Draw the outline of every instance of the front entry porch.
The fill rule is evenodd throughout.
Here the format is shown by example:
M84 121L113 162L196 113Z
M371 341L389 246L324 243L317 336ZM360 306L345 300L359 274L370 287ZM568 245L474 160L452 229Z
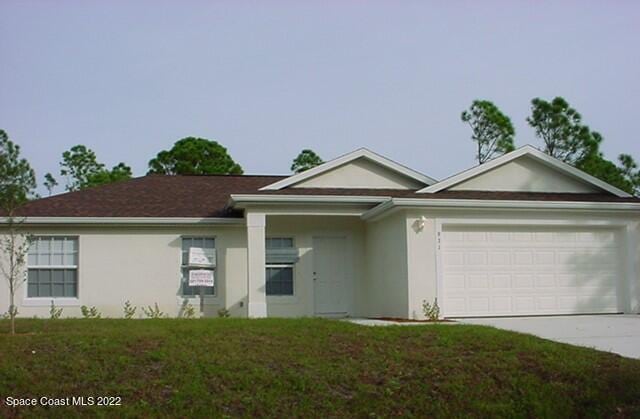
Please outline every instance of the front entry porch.
M337 215L332 217L308 215L273 215L249 211L247 215L248 299L247 311L248 317L301 317L305 316L344 317L360 315L360 310L357 290L364 280L365 224L357 215Z

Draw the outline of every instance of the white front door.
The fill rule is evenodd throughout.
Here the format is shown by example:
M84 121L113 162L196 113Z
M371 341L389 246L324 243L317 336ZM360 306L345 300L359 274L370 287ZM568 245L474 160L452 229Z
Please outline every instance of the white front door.
M327 316L342 316L348 314L348 299L347 276L346 269L347 265L346 252L346 239L343 237L313 237L314 292L315 314Z
M620 311L618 298L621 280L624 276L620 255L624 253L616 230L602 228L570 227L513 226L505 227L469 226L444 226L442 233L442 278L443 296L442 307L444 315L449 317L535 315L597 313L614 313Z

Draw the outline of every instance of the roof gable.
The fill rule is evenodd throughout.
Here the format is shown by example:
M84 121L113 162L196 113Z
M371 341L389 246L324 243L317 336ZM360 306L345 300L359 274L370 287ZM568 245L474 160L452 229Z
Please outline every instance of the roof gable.
M529 192L569 193L594 193L604 191L620 197L627 197L631 195L572 166L541 152L528 144L512 152L460 173L419 191L417 193L433 193L446 190L470 190Z
M564 193L598 193L602 190L591 184L567 175L540 162L535 159L525 155L488 171L452 186L447 190L496 191L532 192Z
M425 183L399 173L365 158L360 158L337 167L302 181L291 186L293 188L361 188L384 189L408 189L415 190L420 189L425 186Z
M364 148L355 151L342 156L303 172L289 177L261 188L261 190L280 190L288 187L323 188L338 188L401 189L416 189L436 183L434 179L384 157Z

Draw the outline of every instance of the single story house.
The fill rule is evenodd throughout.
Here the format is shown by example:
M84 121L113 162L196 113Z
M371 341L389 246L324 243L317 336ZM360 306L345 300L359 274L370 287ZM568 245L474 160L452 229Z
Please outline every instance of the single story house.
M200 309L205 316L215 316L222 308L239 317L306 316L423 318L422 303L438 301L442 317L537 315L640 312L640 200L528 145L440 181L362 148L301 173L289 176L250 176L246 175L174 176L151 175L29 202L21 211L25 227L35 238L28 256L27 279L17 298L20 316L48 317L51 300L69 316L80 316L80 305L94 306L105 316L122 317L125 300L138 307L157 304L167 315L178 316L185 301ZM8 289L1 285L0 302L8 302Z

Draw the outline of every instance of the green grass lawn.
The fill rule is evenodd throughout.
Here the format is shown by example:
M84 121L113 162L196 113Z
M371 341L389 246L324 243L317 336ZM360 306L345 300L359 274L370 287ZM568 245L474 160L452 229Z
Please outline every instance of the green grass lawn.
M49 320L19 319L17 336L7 335L8 323L0 320L0 417L23 416L103 415L192 416L350 417L451 415L540 417L611 416L640 416L640 361L486 327L462 325L438 325L370 328L337 321L317 319L286 320L282 319L246 320L239 319L163 320ZM122 405L117 407L7 407L6 397L121 396Z

